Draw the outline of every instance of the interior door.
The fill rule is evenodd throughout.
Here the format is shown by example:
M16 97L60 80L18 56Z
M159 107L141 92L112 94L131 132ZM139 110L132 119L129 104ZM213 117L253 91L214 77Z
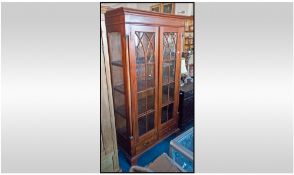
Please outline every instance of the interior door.
M181 47L181 28L165 27L160 27L160 36L159 43L160 41L159 72L159 109L158 113L159 117L159 129L169 126L176 123L178 110L179 96L180 72Z
M137 143L140 142L149 137L156 135L157 130L158 92L158 27L146 26L139 26L131 25L131 35L130 56L130 64L132 75L131 74L132 104L133 109L134 133L135 139Z

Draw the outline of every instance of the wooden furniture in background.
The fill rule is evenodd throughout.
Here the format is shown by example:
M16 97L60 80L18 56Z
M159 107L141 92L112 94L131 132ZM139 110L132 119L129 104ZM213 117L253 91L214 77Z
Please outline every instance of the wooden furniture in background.
M194 17L192 16L190 16L186 18L185 22L185 26L184 43L184 51L193 50L194 48L194 42L193 44L194 36Z
M194 88L193 83L189 82L183 86L180 87L180 92L179 111L179 128L184 130L184 129L192 123L194 122Z
M118 155L116 135L115 124L113 105L112 96L112 91L110 77L110 71L108 51L105 23L104 13L106 12L107 8L106 6L101 6L101 64L101 117L101 127L100 132L101 150L101 172L117 172L120 170L118 160Z
M113 90L114 111L115 115L118 144L125 153L132 165L136 163L137 158L144 152L149 149L154 145L178 130L178 113L179 95L180 73L180 64L182 45L182 34L184 31L184 24L185 16L172 15L147 11L124 8L119 8L106 12L106 25L107 29Z
M159 3L151 6L151 11L155 12L166 13L171 14L175 14L175 3Z

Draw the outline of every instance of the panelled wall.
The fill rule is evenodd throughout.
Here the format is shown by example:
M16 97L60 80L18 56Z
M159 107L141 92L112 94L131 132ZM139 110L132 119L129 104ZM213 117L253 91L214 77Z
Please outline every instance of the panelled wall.
M110 72L108 50L106 34L106 29L105 25L104 14L108 8L103 6L101 8L101 35L102 33L101 42L101 133L100 137L101 141L101 172L117 172L120 170L118 160L118 154L116 136L114 113L113 109L112 92Z

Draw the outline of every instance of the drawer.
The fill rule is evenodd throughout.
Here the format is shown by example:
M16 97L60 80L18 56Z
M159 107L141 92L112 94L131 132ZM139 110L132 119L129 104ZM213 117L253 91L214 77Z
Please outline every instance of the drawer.
M167 135L168 135L177 129L177 124L175 123L171 125L164 128L160 130L159 135L160 138L162 138L166 136Z
M136 145L136 154L143 152L145 150L151 146L156 142L156 137L154 136L152 136L148 138L141 142Z

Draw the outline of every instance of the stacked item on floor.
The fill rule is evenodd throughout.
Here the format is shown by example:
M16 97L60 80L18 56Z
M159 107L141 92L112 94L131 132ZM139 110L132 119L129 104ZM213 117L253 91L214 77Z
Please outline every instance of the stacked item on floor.
M177 164L183 169L184 169L184 172L193 172L194 170L194 157L193 159L194 153L194 127L191 128L178 136L174 139L170 141L170 156L173 160Z

